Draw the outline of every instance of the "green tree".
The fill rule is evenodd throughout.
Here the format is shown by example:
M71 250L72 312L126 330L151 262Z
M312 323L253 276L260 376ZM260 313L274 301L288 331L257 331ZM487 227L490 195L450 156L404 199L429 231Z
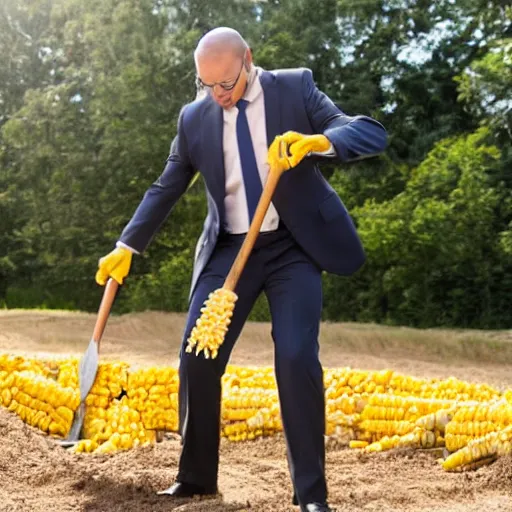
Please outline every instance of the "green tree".
M484 144L489 132L483 129L471 135L446 139L437 144L422 164L413 172L404 192L389 201L379 203L369 201L355 212L370 264L364 271L370 289L362 292L372 298L371 302L366 301L378 320L422 326L442 325L476 327L492 327L506 321L505 317L495 316L494 306L506 297L507 291L503 284L507 274L501 261L502 255L498 234L492 229L501 202L507 194L490 186L489 171L499 163L500 153L496 147Z

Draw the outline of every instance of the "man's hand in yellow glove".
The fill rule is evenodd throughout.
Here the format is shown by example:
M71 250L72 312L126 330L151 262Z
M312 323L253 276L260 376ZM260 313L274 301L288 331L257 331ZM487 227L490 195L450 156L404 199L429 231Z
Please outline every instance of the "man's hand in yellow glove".
M99 260L98 269L95 277L96 281L99 285L105 285L109 277L111 277L121 285L123 284L123 279L129 274L132 257L132 252L126 248L118 247Z
M321 134L307 135L292 131L288 131L282 135L276 137L270 147L268 153L268 163L272 166L278 165L285 170L297 166L309 153L322 153L331 149L332 145L328 138Z

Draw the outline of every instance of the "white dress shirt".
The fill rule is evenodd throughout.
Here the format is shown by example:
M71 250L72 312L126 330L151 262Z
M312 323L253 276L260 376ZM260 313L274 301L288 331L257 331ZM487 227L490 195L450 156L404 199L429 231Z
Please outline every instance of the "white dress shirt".
M232 234L246 233L249 228L248 208L239 153L236 129L236 124L238 113L238 108L235 106L223 112L224 123L223 128L223 146L225 173L225 187L226 193L224 202L225 210L225 229ZM252 67L245 93L242 98L248 102L246 113L258 170L263 187L268 175L269 167L267 160L268 149L267 140L264 95L259 76L260 69ZM271 203L261 227L261 231L271 231L277 229L279 221L279 216L273 204Z

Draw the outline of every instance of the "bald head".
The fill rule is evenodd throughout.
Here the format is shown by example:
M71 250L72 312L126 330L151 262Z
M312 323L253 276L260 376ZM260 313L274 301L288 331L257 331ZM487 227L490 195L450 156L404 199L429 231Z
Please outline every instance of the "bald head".
M239 33L235 30L227 27L218 27L205 34L199 42L194 53L195 62L197 63L202 57L213 58L217 55L227 52L231 52L234 56L243 58L249 46Z
M248 44L236 30L225 27L219 27L205 34L199 42L194 53L196 69L199 80L206 86L214 99L222 108L229 109L242 97L245 91L249 74L252 68L252 55Z

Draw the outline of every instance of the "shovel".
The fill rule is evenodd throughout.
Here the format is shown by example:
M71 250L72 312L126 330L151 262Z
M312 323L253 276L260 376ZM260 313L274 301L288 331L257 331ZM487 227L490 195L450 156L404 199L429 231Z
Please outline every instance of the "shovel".
M67 437L62 440L58 440L58 444L67 447L75 445L79 440L83 424L85 413L85 400L95 380L98 367L100 341L104 331L119 285L114 279L109 278L105 288L98 312L96 322L91 340L88 347L79 364L79 374L80 404L75 412L73 422Z

